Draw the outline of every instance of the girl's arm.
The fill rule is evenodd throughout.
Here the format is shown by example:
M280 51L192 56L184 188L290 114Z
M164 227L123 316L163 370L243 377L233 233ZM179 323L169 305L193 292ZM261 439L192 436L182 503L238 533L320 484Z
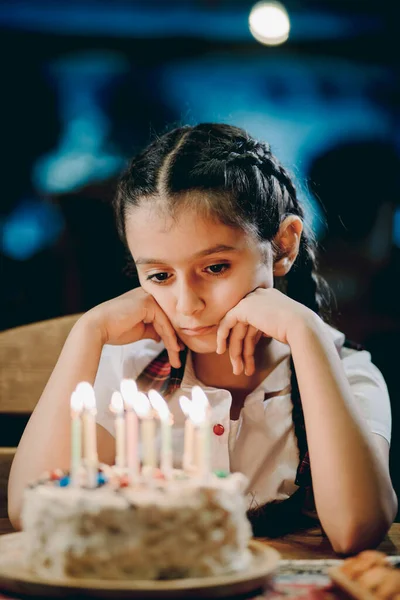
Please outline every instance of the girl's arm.
M100 329L85 315L76 322L69 335L54 369L38 403L35 408L25 429L17 450L11 469L8 486L8 511L11 522L16 529L20 527L19 519L23 490L29 482L39 477L43 472L57 468L68 468L70 461L70 397L76 386L81 381L94 382L103 346Z
M264 334L290 346L295 366L304 414L316 507L321 524L336 551L342 553L356 552L379 543L392 523L397 510L397 499L390 479L388 463L388 444L383 438L370 432L353 393L334 343L326 333L326 325L314 312L275 289L258 289L246 297L228 312L220 324L217 336L217 352L222 353L227 349L227 340L229 335L229 353L236 373L240 374L244 367L249 375L254 371L254 363L250 354L254 349L254 331L259 330ZM250 331L250 344L245 345Z
M288 341L291 349L300 391L305 421L312 473L315 502L320 521L335 550L344 553L356 552L379 543L392 523L397 511L397 499L392 486L388 467L389 445L384 438L370 432L354 397L336 348L326 334L325 328L320 319L312 314L310 319L293 322Z
M171 365L180 367L179 354L180 348L173 328L167 317L153 298L141 289L137 288L90 310L76 322L65 343L56 365L23 433L11 468L8 487L8 510L10 519L14 527L18 529L24 487L30 482L35 480L45 471L50 471L56 468L68 468L70 461L70 396L79 382L86 381L93 384L97 373L103 344L121 345L147 338L163 341L168 351ZM97 426L99 461L108 463L112 461L114 453L114 439L103 427Z

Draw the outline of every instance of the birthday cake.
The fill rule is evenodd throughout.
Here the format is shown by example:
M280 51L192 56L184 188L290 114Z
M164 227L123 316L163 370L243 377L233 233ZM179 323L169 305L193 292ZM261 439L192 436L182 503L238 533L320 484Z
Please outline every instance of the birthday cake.
M27 564L36 574L46 577L66 577L105 579L153 580L213 576L246 569L251 561L248 546L252 531L246 515L247 505L245 498L246 479L242 474L213 473L210 463L208 401L201 388L192 388L192 401L186 400L189 416L186 422L183 469L174 469L171 460L172 420L167 404L157 392L150 390L149 397L138 391L133 380L124 380L121 384L125 405L119 392L113 392L110 408L116 418L116 463L113 467L98 463L95 426L95 400L93 388L87 382L79 383L71 398L72 421L71 432L71 469L67 472L52 472L25 489L21 519L24 532ZM155 433L157 423L161 434L160 457L156 455ZM142 445L142 458L139 460L139 437Z
M244 495L245 479L240 473L221 477L210 473L206 481L184 475L182 471L176 471L169 480L153 477L139 480L136 484L126 484L114 468L109 468L108 474L100 472L101 479L99 485L93 489L68 485L68 477L51 476L25 489L22 520L26 538L25 544L27 564L37 575L56 578L65 577L114 579L150 580L213 576L247 569L250 559L248 544L251 534L251 527L246 516L246 505Z

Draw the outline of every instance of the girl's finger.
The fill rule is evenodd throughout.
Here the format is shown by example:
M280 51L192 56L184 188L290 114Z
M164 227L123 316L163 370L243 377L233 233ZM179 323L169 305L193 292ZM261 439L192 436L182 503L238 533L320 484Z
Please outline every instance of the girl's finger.
M177 368L178 370L181 365L181 360L180 362L179 352L174 351L172 350L168 350L169 361L172 367Z
M143 333L143 338L156 340L154 341L158 342L162 341L160 336L156 331L153 326L153 324L145 324L144 335Z
M153 326L155 330L161 337L166 347L171 365L175 368L179 368L181 364L179 356L179 353L181 349L175 332L168 318L160 307L156 311Z
M221 321L218 328L217 333L217 346L216 351L218 354L222 354L226 352L227 346L227 339L229 335L231 330L238 322L237 318L233 312L228 312L225 316Z
M171 350L180 351L180 347L176 333L166 314L162 310L161 308L157 308L153 324L156 330L161 336L167 348L171 348Z
M255 345L257 345L260 340L263 336L264 335L262 331L258 330L257 329L257 334L255 340Z
M248 328L246 337L244 338L243 347L244 369L245 375L249 376L253 374L255 370L255 364L254 357L255 347L257 343L257 336L260 340L260 334L259 330L252 326L249 326Z
M248 326L242 323L239 323L234 326L230 333L229 340L229 354L233 369L233 373L236 375L240 375L243 371L244 366L243 359L243 341L246 336L247 332Z
M179 356L180 349L177 343L177 341L160 323L154 322L154 328L161 338L167 350L170 364L175 368L179 368L181 364Z

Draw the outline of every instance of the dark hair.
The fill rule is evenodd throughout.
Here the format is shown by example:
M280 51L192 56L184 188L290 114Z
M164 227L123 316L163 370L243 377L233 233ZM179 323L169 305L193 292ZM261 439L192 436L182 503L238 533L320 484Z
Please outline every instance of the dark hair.
M184 126L176 128L155 139L148 147L134 158L120 179L114 203L117 225L120 236L126 245L125 220L127 212L147 200L158 202L172 214L178 209L190 206L209 214L225 224L246 229L256 235L260 241L267 241L272 243L282 221L289 215L297 215L304 221L304 211L298 199L296 189L288 173L272 153L269 145L255 139L242 129L226 124L204 123L194 126ZM301 236L299 253L293 266L283 280L283 291L289 296L305 305L328 321L328 288L323 279L318 275L315 252L316 245L312 234L305 230ZM300 457L304 455L307 446L305 433L298 435ZM301 402L294 402L293 420L302 419ZM294 367L292 361L292 397L299 393Z

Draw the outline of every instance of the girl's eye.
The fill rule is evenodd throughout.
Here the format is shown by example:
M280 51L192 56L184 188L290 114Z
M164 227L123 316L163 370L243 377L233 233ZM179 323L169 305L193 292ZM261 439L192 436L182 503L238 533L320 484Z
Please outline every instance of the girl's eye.
M230 265L225 263L214 264L209 266L204 269L208 274L215 276L220 276L224 274L230 267ZM169 272L159 272L147 275L146 280L151 281L157 284L163 284L167 282L172 276Z
M163 283L169 279L171 275L166 272L159 272L161 273L157 273L149 275L148 275L146 279L152 281L156 283Z
M211 265L205 269L206 271L210 272L210 274L218 276L218 275L222 275L228 268L229 270L230 265L225 263L219 263L221 264L217 264Z

